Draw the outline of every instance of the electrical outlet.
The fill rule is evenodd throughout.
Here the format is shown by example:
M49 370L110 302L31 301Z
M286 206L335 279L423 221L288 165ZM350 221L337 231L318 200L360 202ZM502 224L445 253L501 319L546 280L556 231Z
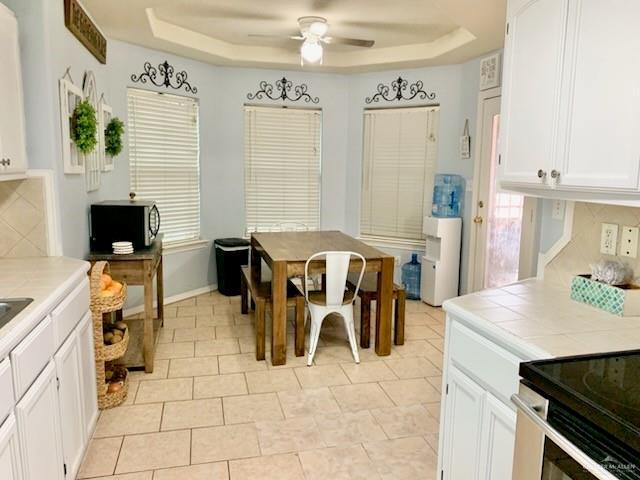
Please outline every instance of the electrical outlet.
M637 258L638 243L638 239L639 231L638 227L623 226L622 231L620 246L620 255L626 257Z
M618 225L612 224L602 223L601 237L600 248L601 253L609 255L616 255L617 238L618 230Z
M553 202L552 217L553 219L558 220L563 220L564 216L565 208L565 201L561 200L554 200Z

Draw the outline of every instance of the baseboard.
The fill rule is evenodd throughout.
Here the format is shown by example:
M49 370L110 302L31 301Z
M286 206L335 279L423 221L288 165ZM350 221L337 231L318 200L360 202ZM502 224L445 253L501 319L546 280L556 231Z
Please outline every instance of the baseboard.
M180 301L191 297L208 293L212 291L217 290L217 284L214 284L203 287L164 298L164 303L168 304ZM123 310L123 316L127 317L128 316L133 315L144 312L144 305L138 305L136 306L130 307ZM153 305L155 309L157 306L157 301L153 301Z

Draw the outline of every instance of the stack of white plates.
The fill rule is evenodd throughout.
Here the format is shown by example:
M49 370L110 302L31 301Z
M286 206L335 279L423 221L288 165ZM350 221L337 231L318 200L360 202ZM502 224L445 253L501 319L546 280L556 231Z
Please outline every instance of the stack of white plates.
M120 241L122 242L113 242L112 245L114 254L132 254L134 251L132 244L132 242L124 241Z

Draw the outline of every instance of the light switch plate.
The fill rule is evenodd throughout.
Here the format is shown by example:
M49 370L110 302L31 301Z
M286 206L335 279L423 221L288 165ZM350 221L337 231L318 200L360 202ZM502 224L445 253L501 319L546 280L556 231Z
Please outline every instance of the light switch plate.
M604 254L611 255L616 255L616 251L618 230L618 225L614 224L603 223L601 233L600 252Z
M638 239L639 231L638 227L624 226L623 225L620 246L620 255L626 257L637 258L638 243Z

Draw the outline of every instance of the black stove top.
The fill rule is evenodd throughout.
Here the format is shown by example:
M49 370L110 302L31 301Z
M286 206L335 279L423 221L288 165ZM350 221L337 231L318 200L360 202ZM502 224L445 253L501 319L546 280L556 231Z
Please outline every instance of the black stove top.
M557 359L531 362L521 364L520 374L528 384L549 400L551 404L556 402L578 414L601 430L622 442L640 454L640 350L604 354L576 356Z

